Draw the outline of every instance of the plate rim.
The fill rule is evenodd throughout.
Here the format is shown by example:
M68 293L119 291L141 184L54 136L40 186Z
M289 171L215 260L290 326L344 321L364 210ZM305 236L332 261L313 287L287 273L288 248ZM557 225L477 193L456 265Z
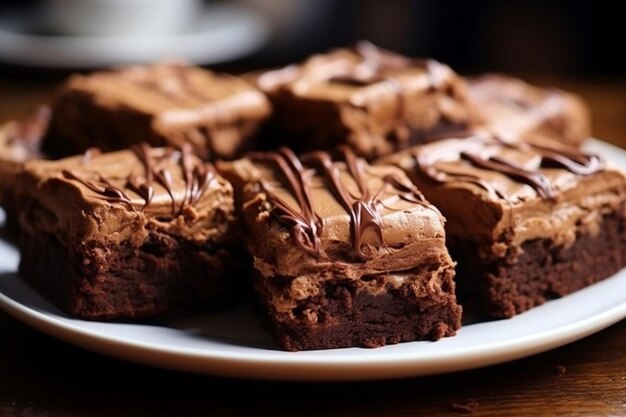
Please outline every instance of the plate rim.
M323 381L377 380L430 375L467 370L507 362L550 350L567 344L609 327L626 317L626 301L609 309L562 326L515 338L506 339L490 345L481 345L462 349L464 354L458 355L458 349L441 352L430 352L424 357L403 353L377 361L368 356L337 357L307 356L298 356L298 352L279 352L280 358L255 357L251 354L242 353L226 355L222 352L202 353L197 349L163 346L127 339L117 335L107 335L94 330L75 326L58 319L55 314L46 314L23 304L0 292L0 308L20 322L65 342L105 355L150 366L185 372L250 379L268 380ZM621 277L613 276L617 279L626 279L626 268ZM316 351L322 353L331 351Z
M322 354L333 350L317 351L318 355L308 355L304 352L280 352L276 355L260 357L251 352L235 352L215 351L208 353L197 348L187 348L125 338L117 334L109 335L97 330L81 327L71 322L76 318L59 316L54 312L48 314L21 303L0 291L0 308L19 321L44 333L74 345L103 354L125 360L168 369L194 373L263 380L322 381L375 380L431 375L471 369L492 365L526 357L562 346L604 329L626 318L626 297L621 301L614 301L608 309L586 315L580 319L533 333L498 341L494 343L427 352L423 355L416 355L411 352L398 352L393 356L386 356L381 360L373 360L370 355L336 356ZM616 152L626 159L626 150L598 140L591 140L588 147L601 153ZM590 288L611 280L626 280L626 268ZM22 281L19 285L28 285Z

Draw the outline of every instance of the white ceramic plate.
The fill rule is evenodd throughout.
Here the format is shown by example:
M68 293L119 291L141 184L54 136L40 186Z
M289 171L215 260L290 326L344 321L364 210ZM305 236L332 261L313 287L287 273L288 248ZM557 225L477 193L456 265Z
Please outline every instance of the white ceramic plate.
M239 58L257 50L269 40L270 31L269 22L261 15L250 9L232 5L208 5L185 33L157 36L54 36L39 32L38 14L21 12L5 12L0 17L0 60L8 63L47 68L95 68L117 64L151 62L163 59L178 58L200 64L213 64Z
M517 359L561 346L596 332L626 317L626 270L597 284L560 299L552 301L511 319L467 324L453 337L434 342L411 342L374 349L355 348L291 353L280 351L263 328L261 320L244 308L217 314L165 321L133 324L90 322L68 317L23 283L15 273L19 256L15 248L0 240L0 307L21 321L65 341L108 355L150 365L184 371L248 378L302 380L358 380L392 378L442 373L479 367ZM626 166L626 151L595 140L589 148L622 166Z

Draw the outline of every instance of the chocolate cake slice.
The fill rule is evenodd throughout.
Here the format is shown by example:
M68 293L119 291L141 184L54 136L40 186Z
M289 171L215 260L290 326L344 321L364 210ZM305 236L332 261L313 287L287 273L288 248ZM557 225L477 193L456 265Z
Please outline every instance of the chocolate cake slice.
M433 340L453 335L460 326L461 308L457 305L454 288L454 266L445 247L444 220L437 209L431 206L398 168L390 166L371 166L344 147L336 158L321 150L298 158L285 147L276 152L255 153L239 161L218 164L219 171L235 185L241 201L240 207L246 230L247 245L254 258L254 264L258 273L256 287L275 329L280 345L287 350L320 349L356 346L367 347L417 340Z
M447 219L446 230L452 256L458 263L458 287L460 300L464 306L479 310L495 318L511 317L554 298L563 296L613 275L626 265L626 177L619 170L607 166L599 157L542 137L525 137L524 141L506 142L494 136L479 136L460 140L450 139L412 149L382 160L384 164L396 164L404 170Z
M356 153L369 159L379 157L416 144L456 134L475 122L475 115L470 105L465 82L447 66L433 60L412 59L380 49L367 42L360 42L356 47L335 50L325 54L315 55L300 64L260 74L256 78L257 86L268 95L275 109L270 125L274 137L298 151L333 148L337 143L348 145Z
M574 146L579 146L590 137L591 126L589 111L584 102L576 95L555 89L546 89L534 86L514 77L498 74L486 74L468 81L470 98L488 128L498 134L525 136L527 134L538 134Z
M102 154L92 151L80 156L54 161L33 161L26 164L24 171L18 178L18 191L22 194L19 275L70 314L87 319L131 319L191 311L199 307L221 304L235 278L226 274L231 262L229 251L234 239L234 208L232 186L215 172L214 167L192 155L190 149L152 148L142 145L131 150Z
M56 152L79 153L93 146L107 151L123 149L140 142L147 142L154 146L181 146L188 143L196 154L205 159L222 158L234 158L251 146L252 137L259 125L270 113L270 104L262 93L242 79L234 76L212 72L201 68L179 63L162 63L148 66L134 66L84 75L75 75L70 78L56 99L50 133L45 144Z

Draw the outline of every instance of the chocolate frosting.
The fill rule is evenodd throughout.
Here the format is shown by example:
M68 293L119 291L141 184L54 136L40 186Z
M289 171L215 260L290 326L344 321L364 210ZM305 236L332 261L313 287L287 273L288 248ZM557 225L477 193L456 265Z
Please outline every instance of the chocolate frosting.
M189 125L196 124L209 125L236 119L240 111L253 111L264 115L268 114L268 104L264 96L244 81L234 76L215 73L196 67L180 63L162 63L150 66L132 66L110 71L97 72L84 76L75 74L69 81L65 89L81 91L95 95L99 105L106 107L128 107L138 112L156 117L155 124L164 129L178 125ZM215 116L219 114L219 121Z
M487 74L469 80L469 94L481 116L491 131L500 134L526 135L530 133L543 135L574 146L579 146L589 137L591 129L589 111L583 101L576 95L555 89L544 89L526 83L516 78L500 74Z
M336 198L349 214L353 248L362 259L367 257L362 248L363 235L370 229L374 230L381 245L385 246L382 230L382 218L380 208L383 204L379 199L385 188L391 189L400 198L408 202L429 207L421 193L401 176L387 173L382 179L384 187L377 191L370 188L367 180L365 160L356 157L354 153L347 147L340 147L339 151L345 164L347 170L354 180L358 188L358 194L351 193L341 179L341 170L328 153L319 151L305 156L305 160L310 161L321 170Z
M380 48L367 41L360 41L352 48L340 49L333 51L326 55L315 55L300 65L290 65L286 67L261 74L256 80L258 85L265 91L272 91L296 82L304 90L304 84L312 84L310 88L315 88L313 84L345 84L349 86L360 87L382 82L394 84L392 89L397 90L402 87L397 78L403 74L419 73L427 75L424 79L427 83L426 89L434 90L443 87L450 77L451 69L447 66L431 59L412 59Z
M145 145L138 145L131 150L108 153L101 153L91 150L84 155L53 161L32 161L26 164L25 171L20 177L21 193L33 199L41 206L40 217L30 220L44 223L43 227L70 237L112 240L137 239L141 241L149 228L154 228L195 242L199 244L224 239L225 231L231 229L234 222L234 206L231 185L217 175L213 166L192 155L188 146L178 150L171 148L150 148Z
M485 245L485 252L496 253L502 256L513 247L519 247L526 240L538 238L552 239L558 244L568 245L574 241L577 233L587 233L596 229L602 213L608 210L617 210L626 193L626 181L622 173L610 167L599 157L541 136L525 136L523 141L506 141L492 135L478 136L469 138L445 140L411 149L380 161L400 166L422 190L427 198L441 210L448 220L447 233L454 238L462 237Z
M64 169L61 174L67 179L77 181L106 201L114 203L122 203L135 212L135 202L128 196L127 191L131 191L143 199L141 210L145 210L152 202L155 192L155 184L160 185L171 198L172 217L179 215L185 207L195 205L204 193L211 187L211 183L216 180L216 174L212 165L200 162L193 157L189 146L184 146L178 153L171 149L167 149L162 155L155 155L145 143L131 148L138 160L143 164L145 174L139 175L133 172L128 175L123 187L116 187L111 181L101 174L97 173L95 179L84 178L75 171ZM178 202L174 196L172 171L167 166L177 160L180 165L184 182L184 192L182 200ZM92 162L94 152L90 150L84 154L81 163L86 164Z
M301 162L289 148L280 148L277 152L259 153L250 154L250 158L255 161L269 161L275 164L280 173L286 180L288 189L296 199L299 208L293 207L281 199L279 195L273 192L270 183L261 180L260 185L267 194L270 202L275 206L272 212L283 224L290 228L293 237L298 246L309 253L320 255L323 253L320 246L319 236L322 229L322 222L313 205L311 196L309 179Z
M366 164L364 160L356 157L348 147L341 147L339 151L340 159L336 162L328 152L319 151L305 155L302 159L310 167L308 172L301 161L289 148L281 148L276 152L250 154L250 158L254 161L270 162L274 164L281 176L285 178L288 189L295 198L298 207L294 207L285 202L272 188L272 184L261 179L259 183L273 207L272 213L281 223L290 228L294 241L304 250L311 254L323 257L328 257L321 248L320 240L323 230L324 222L316 210L311 193L313 174L309 171L313 169L323 179L332 195L349 216L352 247L359 258L366 259L373 255L364 253L362 242L364 234L369 230L373 230L379 246L386 247L382 230L382 218L381 209L384 203L380 199L382 194L392 192L405 201L420 205L428 206L420 192L401 176L388 174L380 178L381 184L380 189L371 188L366 171ZM356 186L356 191L349 190L343 176L347 174Z
M425 201L422 195L400 170L391 166L371 166L344 146L334 155L319 151L296 157L290 150L283 148L278 151L250 154L249 158L217 165L219 172L232 182L240 196L242 216L248 229L248 245L255 258L255 265L264 276L288 277L322 275L313 287L317 288L320 280L335 278L358 279L365 275L412 269L425 263L450 262L444 243L443 219L437 209Z
M428 89L435 90L443 86L446 75L446 68L443 64L431 59L412 59L380 48L367 41L361 41L354 47L353 51L360 56L361 61L351 68L344 68L343 70L348 72L332 76L327 80L332 83L343 83L358 86L364 86L380 82L391 82L398 95L402 94L403 85L393 78L393 70L405 70L413 68L420 68L426 73L429 84Z
M232 158L246 146L249 138L261 121L268 117L271 111L270 104L264 94L241 78L230 75L218 73L182 63L169 62L143 66L132 66L82 75L75 75L70 78L56 99L51 139L62 138L81 151L92 146L98 146L105 150L123 149L142 140L157 146L167 145L177 147L187 144L191 145L195 153L206 159L218 157Z
M433 152L416 150L414 155L416 159L416 167L422 175L439 182L467 181L478 185L484 188L492 194L504 199L508 198L506 193L496 189L488 182L478 176L459 175L453 170L448 171L437 167L437 163L440 159L450 155L458 155L459 159L464 161L477 168L499 173L506 176L511 180L530 185L540 197L548 199L556 199L558 195L546 173L542 172L541 168L552 167L557 167L579 175L591 175L603 169L605 165L603 160L596 155L588 154L575 147L528 138L525 142L513 141L504 141L496 136L477 137L458 141L450 141L439 147L434 147ZM497 152L498 148L531 153L537 156L532 163L520 164L516 158L510 159Z
M450 131L459 132L475 121L476 115L469 105L465 82L447 66L436 61L427 59L412 59L384 50L366 42L361 42L353 48L338 49L325 54L312 56L301 64L263 73L256 80L257 85L272 99L276 109L274 122L282 132L294 135L314 132L315 142L308 147L296 142L292 145L305 149L329 149L338 142L346 143L359 155L371 158L405 148L415 143L438 138Z

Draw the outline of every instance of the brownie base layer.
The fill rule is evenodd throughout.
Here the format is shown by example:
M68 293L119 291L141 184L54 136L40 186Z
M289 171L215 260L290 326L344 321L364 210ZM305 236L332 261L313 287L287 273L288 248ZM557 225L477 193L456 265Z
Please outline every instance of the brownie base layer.
M472 310L494 318L509 318L553 299L561 297L600 281L616 273L626 265L626 221L622 208L618 212L603 216L598 235L580 234L570 247L555 246L551 240L539 239L525 242L522 246L522 252L517 255L512 254L496 262L480 265L474 249L477 245L467 242L451 245L451 253L454 259L458 260L457 288L460 302L466 310Z
M360 347L373 348L396 343L420 340L430 340L434 341L446 336L452 336L461 325L461 307L457 304L454 294L453 273L450 269L442 279L442 287L448 289L445 294L416 296L408 285L395 289L389 289L376 296L365 291L357 291L353 282L340 282L328 283L318 296L308 299L295 309L293 318L287 320L274 318L273 322L279 344L286 350L292 351L349 347ZM313 315L314 323L310 322Z
M88 319L133 319L170 314L180 314L199 309L224 304L229 298L231 288L235 284L232 276L226 276L230 255L224 250L209 251L168 235L152 232L142 247L134 247L127 243L106 246L88 243L68 249L52 235L42 234L35 235L22 231L20 236L21 258L19 273L30 284L69 314Z

